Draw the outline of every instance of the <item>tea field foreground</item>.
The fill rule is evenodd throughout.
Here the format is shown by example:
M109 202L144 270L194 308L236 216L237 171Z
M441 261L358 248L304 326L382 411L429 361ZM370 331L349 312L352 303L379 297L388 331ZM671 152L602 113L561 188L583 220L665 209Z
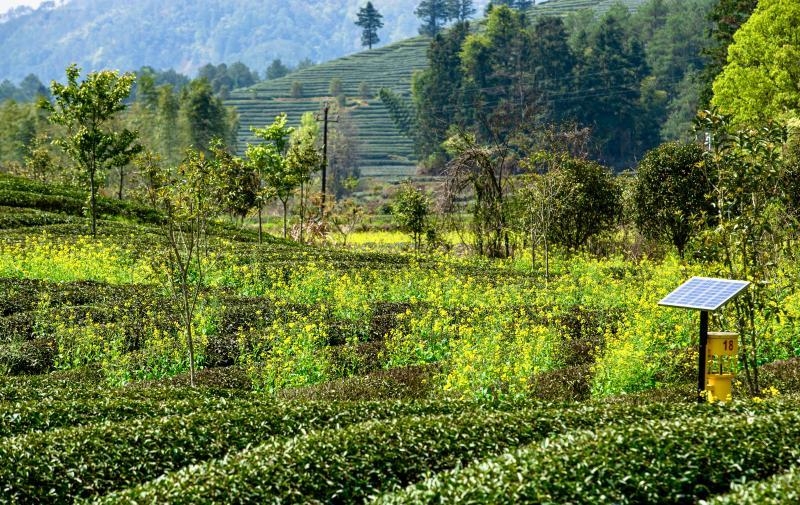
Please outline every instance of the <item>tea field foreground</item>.
M532 400L480 401L445 399L365 401L283 401L257 393L222 388L166 386L108 388L90 373L63 373L1 380L0 450L6 463L0 471L3 503L350 503L370 502L385 503L684 503L707 499L721 503L763 503L758 496L778 496L776 503L791 503L796 477L794 466L800 456L800 415L796 396L712 405L658 400L638 394L607 401L548 403Z
M705 500L722 503L794 503L800 450L800 369L796 322L800 299L788 290L782 302L787 317L773 321L760 370L765 393L750 400L738 384L731 404L697 405L692 394L696 357L697 314L658 307L657 300L689 276L705 273L672 257L659 261L581 256L554 260L550 277L524 259L497 262L453 256L310 247L271 238L260 246L251 232L226 224L216 224L204 266L207 276L194 321L199 388L187 388L188 352L167 275L159 215L138 204L102 200L98 237L90 237L82 209L83 193L0 175L0 193L9 195L0 211L0 485L1 503L425 503L687 503Z

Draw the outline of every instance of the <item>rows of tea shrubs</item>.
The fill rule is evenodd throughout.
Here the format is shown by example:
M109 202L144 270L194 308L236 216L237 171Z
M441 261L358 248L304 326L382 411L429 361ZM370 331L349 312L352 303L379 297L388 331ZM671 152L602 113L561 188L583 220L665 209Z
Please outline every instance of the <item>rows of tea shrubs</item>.
M88 205L88 193L78 190L62 186L40 183L27 179L6 174L0 174L0 206L6 206L18 208L35 209L55 213L79 216L84 215ZM120 216L139 222L157 224L161 222L163 218L160 212L144 205L127 200L110 199L100 196L97 200L98 217L111 217Z
M800 456L800 414L795 403L770 413L749 413L721 416L708 413L687 418L665 420L643 417L632 423L616 425L594 431L577 431L489 459L437 475L397 493L383 496L378 503L565 503L569 502L604 503L689 503L728 491L734 482L757 481L793 466Z
M216 394L207 390L154 388L150 389L122 389L111 395L105 393L95 398L86 397L69 399L53 397L22 401L0 402L0 438L35 431L44 431L60 428L84 425L100 422L116 422L139 418L154 418L172 415L181 415L205 411L216 411L236 408L245 405L275 403L265 398L244 394L237 396Z
M458 415L410 417L362 423L338 430L325 430L287 440L278 440L201 465L189 467L143 485L108 496L103 503L355 503L378 493L414 482L426 474L469 463L474 460L561 433L612 425L634 424L643 419L686 419L698 415L706 422L715 416L729 415L738 408L728 409L692 404L679 405L659 404L642 407L621 404L614 406L593 406L521 408L512 412L497 411L478 416L473 412L465 412ZM763 405L764 412L775 410L773 406Z
M766 480L734 485L734 490L727 494L717 496L703 503L703 505L776 505L800 503L800 468L793 466L786 472L776 475Z
M163 473L241 450L250 445L257 445L275 437L286 437L324 428L338 428L371 419L389 419L415 415L448 414L465 411L478 418L483 406L456 402L276 403L267 399L208 402L193 413L160 417L143 416L120 422L106 420L87 425L32 433L0 439L0 457L15 464L0 467L0 502L61 502L68 498L87 497L131 486L155 478Z

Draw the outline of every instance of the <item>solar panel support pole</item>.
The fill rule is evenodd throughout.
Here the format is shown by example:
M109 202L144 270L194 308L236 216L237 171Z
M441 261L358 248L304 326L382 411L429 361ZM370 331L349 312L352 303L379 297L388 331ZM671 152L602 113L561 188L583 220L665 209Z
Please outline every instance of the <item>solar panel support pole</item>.
M709 318L708 311L700 311L699 353L698 380L698 402L703 403L706 398L704 393L706 389L706 359L708 336L708 324Z

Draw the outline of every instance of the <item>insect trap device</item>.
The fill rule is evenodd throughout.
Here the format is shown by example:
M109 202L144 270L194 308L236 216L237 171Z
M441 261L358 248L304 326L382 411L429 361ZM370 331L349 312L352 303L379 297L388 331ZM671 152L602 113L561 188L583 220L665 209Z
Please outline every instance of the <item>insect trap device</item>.
M731 386L734 375L733 366L738 355L738 334L729 332L708 332L708 313L716 311L738 295L749 286L750 282L746 281L699 277L692 277L657 303L660 305L700 311L698 386L698 393L700 400L707 397L709 401L728 401L731 397Z

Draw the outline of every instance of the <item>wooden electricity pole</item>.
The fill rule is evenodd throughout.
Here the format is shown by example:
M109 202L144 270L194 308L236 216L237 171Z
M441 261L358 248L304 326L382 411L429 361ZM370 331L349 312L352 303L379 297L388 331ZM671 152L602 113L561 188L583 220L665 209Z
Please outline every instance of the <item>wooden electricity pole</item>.
M329 118L329 109L330 111L329 101L324 103L322 115L318 114L316 116L316 121L323 121L323 149L321 173L321 196L320 213L324 218L327 181L327 156L328 134L328 122L338 122L338 116L334 119Z

